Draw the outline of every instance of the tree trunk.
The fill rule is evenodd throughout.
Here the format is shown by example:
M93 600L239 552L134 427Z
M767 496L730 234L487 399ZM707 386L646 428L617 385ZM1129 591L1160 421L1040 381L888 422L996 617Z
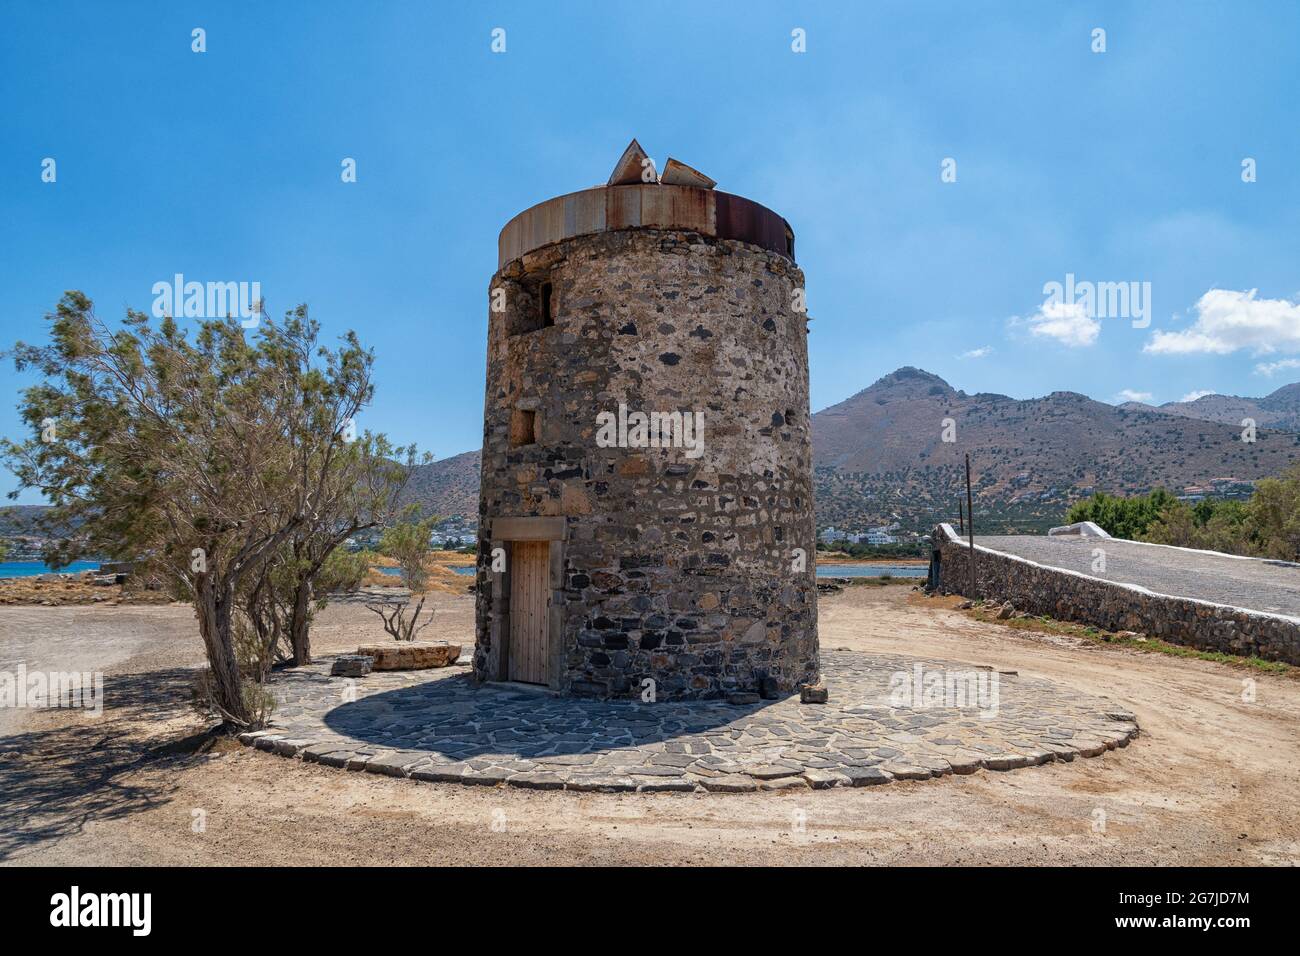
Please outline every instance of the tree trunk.
M294 666L303 666L311 663L311 654L309 628L313 591L310 577L299 581L295 591L290 624L290 632Z
M250 721L243 697L241 679L231 632L231 603L233 596L228 587L221 587L213 582L209 574L203 574L197 583L196 606L201 634L204 641L210 671L215 702L231 722L245 725Z

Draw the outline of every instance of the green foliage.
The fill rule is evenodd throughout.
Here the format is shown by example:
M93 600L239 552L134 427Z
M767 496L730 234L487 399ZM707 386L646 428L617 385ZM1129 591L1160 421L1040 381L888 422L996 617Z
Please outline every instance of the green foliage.
M1114 537L1140 541L1151 524L1159 518L1166 509L1178 503L1177 498L1163 488L1158 488L1149 494L1130 497L1115 497L1099 492L1089 499L1077 502L1067 511L1066 523L1092 521Z
M1206 498L1194 504L1179 501L1161 489L1145 496L1122 498L1099 494L1070 508L1066 516L1067 523L1091 519L1115 537L1198 549L1300 562L1300 465L1296 465L1280 476L1259 481L1250 500L1243 501Z
M1252 529L1248 522L1248 509L1246 503L1240 501L1205 499L1193 505L1182 502L1174 503L1149 525L1142 540L1162 544L1247 555L1257 554L1257 548Z
M251 627L258 671L286 632L292 632L295 658L304 650L313 583L332 552L353 530L385 523L413 462L414 449L395 449L382 436L354 435L354 417L371 401L373 356L350 332L334 350L318 345L319 328L302 306L250 333L232 318L180 324L168 316L155 324L148 315L130 309L121 325L111 328L96 316L88 296L68 291L49 317L49 343L37 346L18 343L12 352L18 370L36 371L42 379L23 393L19 411L30 435L25 441L0 441L0 452L24 488L38 488L52 504L39 521L51 533L44 557L57 567L83 555L125 560L193 600L209 663L207 682L213 707L231 724L248 726L263 709L240 687L248 669L232 627L243 621Z
M369 571L370 565L369 556L364 552L350 553L340 548L332 551L323 564L316 585L319 603L322 607L329 592L345 592L357 590Z
M1246 504L1246 524L1261 555L1288 561L1300 561L1300 464L1296 464L1279 477L1260 480L1256 486L1255 492Z
M429 540L432 529L442 519L438 516L432 516L419 521L403 521L386 528L381 537L379 548L381 553L398 561L403 584L413 592L422 592L427 589L428 577L424 562L429 549Z

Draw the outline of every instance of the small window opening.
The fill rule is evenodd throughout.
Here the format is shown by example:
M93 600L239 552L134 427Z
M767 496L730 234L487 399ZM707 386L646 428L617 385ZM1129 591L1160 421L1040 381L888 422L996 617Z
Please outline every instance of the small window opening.
M534 444L537 440L536 431L536 412L532 410L513 409L511 415L509 439L511 448Z
M533 332L543 328L554 326L557 303L553 283L547 279L534 276L524 278L514 288L509 300L511 304L507 318L507 335L514 336Z
M554 325L554 317L552 311L552 294L553 290L552 283L548 281L542 283L540 288L541 310L541 327L549 327Z

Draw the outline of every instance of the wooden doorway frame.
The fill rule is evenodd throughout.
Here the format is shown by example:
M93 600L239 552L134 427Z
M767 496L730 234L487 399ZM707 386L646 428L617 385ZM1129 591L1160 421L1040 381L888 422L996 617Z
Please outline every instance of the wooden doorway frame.
M547 686L554 690L562 689L563 651L563 604L562 599L565 541L567 530L566 518L558 517L506 517L489 520L488 535L491 548L503 548L506 553L506 572L492 575L491 585L490 646L487 658L487 672L490 680L509 681L511 569L513 565L512 545L516 542L549 542L549 587L551 592L548 619Z

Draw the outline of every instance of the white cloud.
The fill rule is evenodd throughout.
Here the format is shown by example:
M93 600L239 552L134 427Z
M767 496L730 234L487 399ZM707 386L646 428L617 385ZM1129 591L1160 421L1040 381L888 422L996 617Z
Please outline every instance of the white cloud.
M977 359L985 357L991 354L994 350L992 346L983 346L965 352L960 354L957 358L964 359Z
M1260 363L1255 366L1254 371L1257 374L1262 374L1270 377L1280 371L1297 368L1300 368L1300 359L1284 359L1270 363Z
M1190 328L1180 331L1156 331L1144 347L1145 352L1165 354L1228 354L1243 349L1248 349L1259 355L1277 351L1300 352L1300 302L1293 303L1285 299L1258 299L1256 288L1245 292L1213 289L1204 294L1195 305L1196 319Z
M1118 394L1116 400L1122 402L1131 402L1150 403L1154 397L1152 393L1148 392L1137 391L1130 389L1123 389Z
M1216 394L1213 389L1199 389L1189 392L1180 399L1181 402L1193 402L1204 396Z
M1043 304L1035 314L1028 318L1029 332L1034 336L1051 338L1069 347L1084 347L1092 345L1096 341L1101 326L1100 321L1090 316L1084 304L1048 301Z

